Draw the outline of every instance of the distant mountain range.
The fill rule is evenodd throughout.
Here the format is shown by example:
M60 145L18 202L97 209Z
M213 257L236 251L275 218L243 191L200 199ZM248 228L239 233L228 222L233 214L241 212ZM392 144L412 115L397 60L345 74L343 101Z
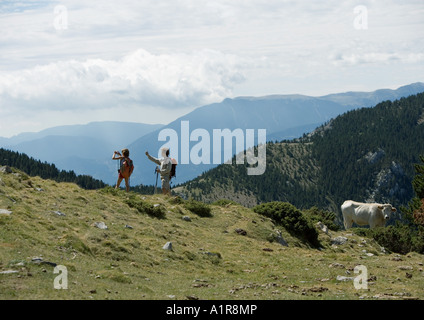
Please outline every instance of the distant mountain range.
M88 174L109 184L116 183L116 163L110 159L114 150L128 147L136 168L131 179L131 185L151 185L155 183L154 164L148 160L144 153L147 149L152 155L158 154L159 150L168 141L157 141L163 129L174 132L178 139L178 147L171 148L171 156L175 157L178 152L177 178L173 182L179 184L195 178L204 172L219 165L213 162L212 156L213 148L213 129L228 129L232 132L240 128L245 136L248 129L253 129L257 139L258 129L266 129L266 141L277 141L296 138L312 131L317 127L333 118L350 110L362 107L371 107L379 102L387 100L391 101L424 91L424 83L414 83L394 90L384 89L371 92L348 92L316 97L301 95L275 95L260 97L238 97L198 108L186 115L179 118L165 126L131 123L109 122L98 122L85 125L64 126L47 129L36 133L24 133L11 138L0 138L0 147L25 153L34 158L53 163L62 170L73 170L78 174ZM202 129L210 138L210 154L202 155L209 159L210 164L181 163L183 153L181 142L186 143L186 150L192 151L193 147L202 141L203 137L189 137L195 129ZM189 127L189 135L184 142L181 130L183 120ZM229 147L232 155L236 152L234 140L233 145ZM224 153L226 144L222 143L220 153ZM222 157L221 163L227 160Z
M312 131L317 127L333 118L350 110L362 107L371 107L379 102L387 100L391 101L424 91L424 83L416 83L401 87L396 90L385 89L372 92L352 92L328 95L321 97L313 97L301 95L275 95L260 97L242 97L231 99L226 99L220 103L216 103L198 108L192 112L175 120L164 127L175 131L180 140L178 147L179 155L178 159L177 176L174 183L179 184L195 178L204 172L216 166L215 164L181 164L181 121L188 121L190 132L198 128L205 129L212 140L214 129L222 129L227 128L231 130L240 129L255 129L256 138L258 129L267 129L267 141L277 141L296 138ZM158 141L158 136L163 127L142 137L130 145L133 154L134 160L138 165L137 171L134 175L133 182L153 185L155 181L154 164L149 161L144 154L146 149L152 154L156 154L160 148L166 142ZM190 149L198 143L190 140ZM233 145L232 154L237 153ZM211 150L214 144L210 141ZM221 159L223 163L229 159ZM212 163L212 149L210 158Z

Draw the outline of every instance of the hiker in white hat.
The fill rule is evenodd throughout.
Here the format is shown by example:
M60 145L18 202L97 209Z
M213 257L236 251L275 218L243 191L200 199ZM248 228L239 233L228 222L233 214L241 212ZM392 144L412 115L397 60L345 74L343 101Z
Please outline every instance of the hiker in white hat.
M157 173L159 173L161 177L162 186L162 190L163 194L167 195L171 195L170 188L170 176L172 165L172 161L170 157L169 156L169 152L170 152L169 148L163 148L161 149L162 157L164 158L158 159L154 157L153 157L146 151L146 155L149 159L150 160L155 163L160 167L156 169Z

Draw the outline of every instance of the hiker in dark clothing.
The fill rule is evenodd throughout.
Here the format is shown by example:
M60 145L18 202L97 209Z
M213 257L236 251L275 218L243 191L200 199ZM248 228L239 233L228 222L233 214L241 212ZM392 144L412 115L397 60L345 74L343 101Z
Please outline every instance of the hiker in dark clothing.
M129 157L129 150L127 149L123 149L122 154L115 150L112 159L115 160L120 160L120 167L118 170L118 179L115 188L118 189L123 179L125 179L126 191L128 192L130 187L129 182L130 177L134 169L133 163L131 159Z

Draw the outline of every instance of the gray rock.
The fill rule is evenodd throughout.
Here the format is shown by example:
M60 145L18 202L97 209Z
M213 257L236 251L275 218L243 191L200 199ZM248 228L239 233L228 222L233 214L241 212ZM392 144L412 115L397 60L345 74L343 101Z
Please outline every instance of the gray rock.
M66 214L61 212L62 211L53 211L56 215L61 216L66 216Z
M338 237L331 239L331 244L336 245L341 245L345 244L348 240L348 238L342 236L338 236Z
M317 228L326 234L328 234L328 227L320 221L316 224L316 226Z
M190 217L188 216L184 216L183 215L182 220L190 222L192 221Z
M336 278L337 281L353 281L354 277L350 277L342 276L338 275Z
M172 243L173 242L167 242L163 247L162 249L167 250L173 251L171 250L173 250Z
M95 221L94 226L100 229L104 230L108 229L107 225L103 222L96 222Z
M0 167L0 172L3 173L9 174L12 173L12 169L8 166L7 165L5 166Z
M31 262L37 264L45 264L55 267L57 266L57 264L53 262L48 261L44 261L42 257L36 257L32 258Z
M0 271L0 274L12 274L19 273L19 271L15 270L6 270L4 271Z
M377 162L385 156L385 154L384 150L380 149L375 152L368 152L368 154L363 157L371 164L373 164Z
M0 209L0 215L5 215L10 216L12 213L13 212L6 209Z
M277 231L277 236L275 237L275 241L280 244L284 246L288 247L288 244L282 236L282 235L281 231Z
M133 227L129 225L125 225L125 228L132 229L133 229Z
M409 266L398 266L398 268L396 269L403 270L408 270L412 271L413 269L413 267Z
M329 265L330 268L340 268L344 269L345 267L344 265L336 262Z
M209 256L220 258L222 258L221 254L216 252L205 252L202 254L205 254Z

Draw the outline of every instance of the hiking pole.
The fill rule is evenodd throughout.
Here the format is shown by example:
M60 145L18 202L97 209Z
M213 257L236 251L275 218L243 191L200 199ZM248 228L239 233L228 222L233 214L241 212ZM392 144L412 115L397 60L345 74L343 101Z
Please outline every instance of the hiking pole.
M158 173L157 169L158 171L158 166L156 166L155 170L156 176L156 180L154 194L158 193L157 192L157 187L158 177Z

